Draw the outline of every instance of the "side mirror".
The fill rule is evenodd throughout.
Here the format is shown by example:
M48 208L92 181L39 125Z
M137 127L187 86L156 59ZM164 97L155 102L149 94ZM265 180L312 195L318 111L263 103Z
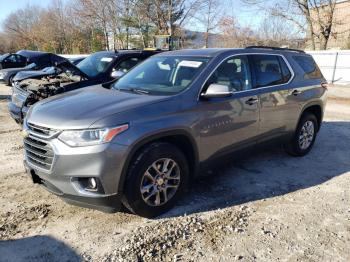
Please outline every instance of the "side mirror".
M229 87L225 85L217 84L212 84L207 88L206 92L201 94L201 97L206 98L219 98L230 97L232 94Z
M118 79L122 77L125 73L125 72L118 70L117 71L113 71L111 74L111 77L115 79Z

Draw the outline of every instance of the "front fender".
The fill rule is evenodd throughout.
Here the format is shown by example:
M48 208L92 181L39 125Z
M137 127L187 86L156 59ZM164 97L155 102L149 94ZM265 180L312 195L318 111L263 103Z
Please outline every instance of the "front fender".
M155 141L164 140L171 137L181 136L185 136L191 144L193 150L194 156L194 163L189 163L190 165L193 164L194 178L197 174L199 169L199 159L198 148L197 144L195 140L189 131L185 129L173 129L169 130L165 130L160 132L155 133L151 133L142 137L129 146L129 148L126 159L123 165L122 171L118 187L118 192L122 192L123 190L125 180L127 176L128 169L132 160L137 152L144 146Z

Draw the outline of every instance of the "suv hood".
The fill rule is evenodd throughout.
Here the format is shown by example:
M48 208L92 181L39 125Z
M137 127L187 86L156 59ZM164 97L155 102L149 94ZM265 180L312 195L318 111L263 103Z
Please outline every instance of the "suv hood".
M146 105L162 101L168 99L168 96L153 96L106 89L99 85L84 88L64 94L55 96L41 101L34 105L29 112L27 116L27 121L34 124L55 129L82 129L87 128L92 125L96 121L114 114L120 113Z

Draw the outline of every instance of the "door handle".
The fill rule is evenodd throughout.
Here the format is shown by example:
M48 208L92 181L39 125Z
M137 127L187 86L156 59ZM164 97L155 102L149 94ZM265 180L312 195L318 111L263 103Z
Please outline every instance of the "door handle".
M244 102L248 105L252 105L258 103L258 99L256 98L251 98L247 100Z
M296 89L296 91L295 89L292 93L292 95L297 96L301 94L302 92L301 91Z

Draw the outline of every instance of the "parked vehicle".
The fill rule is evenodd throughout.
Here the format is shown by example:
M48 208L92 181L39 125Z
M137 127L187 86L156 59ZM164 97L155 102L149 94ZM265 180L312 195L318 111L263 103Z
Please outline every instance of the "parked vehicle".
M17 123L22 123L25 116L30 106L43 99L52 96L77 89L89 86L103 83L115 80L137 64L149 57L160 52L158 51L121 50L123 51L104 51L95 53L82 60L79 64L75 66L70 63L62 63L56 66L62 70L61 73L43 77L39 79L28 79L14 85L11 101L8 105L9 110L11 115Z
M19 72L13 77L12 82L17 85L20 82L26 79L41 79L42 77L46 77L50 76L51 77L56 76L60 74L65 70L69 70L69 66L68 62L73 63L71 64L76 65L84 59L86 58L84 57L78 57L74 58L69 58L63 62L57 63L53 66L45 67L44 69L40 70L21 71ZM76 70L75 67L72 67L71 70Z
M201 168L222 155L267 141L282 141L288 153L294 156L304 156L311 150L321 125L327 96L325 80L311 56L296 50L253 47L244 49L208 49L175 51L154 56L133 69L109 87L95 86L61 95L41 101L29 110L24 126L25 165L34 182L40 184L69 203L110 212L117 211L122 203L134 213L147 217L156 216L170 209L189 185L189 181L201 174Z
M24 51L20 53L27 55L27 61L29 64L23 68L20 67L16 68L9 68L0 70L0 82L4 82L8 85L12 85L13 79L18 72L38 70L40 70L46 67L55 65L56 64L61 62L66 61L66 59L57 55L50 53L34 51Z
M27 57L23 56L24 55L13 53L5 53L7 54L0 55L0 69L10 68L14 68L23 67L27 65Z
M86 58L87 57L75 57L73 58L68 58L68 59L72 64L76 65L80 63L80 62Z
M41 79L41 78L50 76L51 77L56 76L62 73L66 70L74 71L78 70L74 67L69 65L71 64L75 65L82 61L85 57L78 57L80 58L68 59L59 63L57 63L53 66L45 67L44 69L40 70L21 71L16 74L13 78L12 81L14 85L19 85L19 81L20 82L27 79Z
M48 66L50 67L45 67L45 68L41 70L37 70L21 71L16 74L13 78L12 81L13 85L18 85L19 83L20 82L27 79L41 79L42 77L53 76L60 74L62 71L59 67L55 66Z

